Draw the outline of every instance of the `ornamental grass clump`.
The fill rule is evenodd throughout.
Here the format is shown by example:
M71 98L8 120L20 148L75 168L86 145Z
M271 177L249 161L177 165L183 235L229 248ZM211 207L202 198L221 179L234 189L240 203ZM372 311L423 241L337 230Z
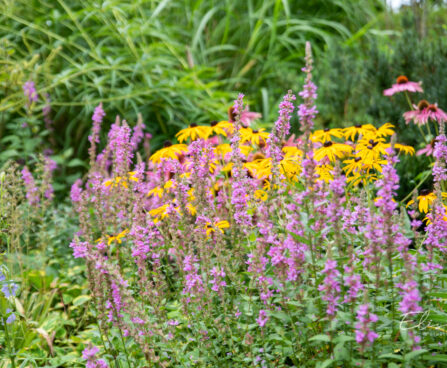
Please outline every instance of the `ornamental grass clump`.
M407 209L395 196L400 183L396 170L401 155L414 155L414 148L397 142L392 123L376 127L369 124L329 130L314 130L316 88L311 79L312 58L307 44L304 91L298 94L304 99L298 109L302 137L289 137L290 121L294 109L295 95L290 90L279 105L279 117L271 133L244 125L241 118L246 110L242 94L235 100L230 121L212 122L209 126L192 124L177 135L179 142L166 142L163 148L147 157L140 156L138 146L144 136L142 120L133 128L118 116L111 128L104 149L98 154L91 148L91 166L84 182L78 180L72 188L71 197L80 222L80 229L70 245L76 258L84 258L101 339L83 352L90 366L172 367L176 366L287 367L341 366L346 367L372 367L390 363L424 367L440 358L447 347L442 321L446 321L444 275L447 232L444 199L446 151L444 129L442 124L434 151L435 199L426 214L420 214L412 202ZM98 147L99 124L105 115L100 104L93 117L92 147ZM403 90L403 82L392 91L420 91L415 84Z

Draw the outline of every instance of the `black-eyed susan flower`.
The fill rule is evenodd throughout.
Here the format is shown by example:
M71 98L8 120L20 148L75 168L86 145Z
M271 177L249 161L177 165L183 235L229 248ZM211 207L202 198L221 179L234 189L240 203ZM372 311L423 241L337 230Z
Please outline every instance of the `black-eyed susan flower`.
M159 196L157 197L162 198L164 190L160 187L156 187L152 189L147 193L147 196Z
M212 223L208 222L206 224L204 228L204 229L206 232L207 237L209 237L211 233L213 233L217 231L220 231L223 235L225 227L226 228L229 228L230 226L229 222L224 220L225 221L220 221Z
M360 140L356 146L356 152L358 153L355 155L361 157L364 164L371 164L379 159L381 155L386 155L386 150L389 146L389 144L386 144L384 138L378 138L374 139L366 137Z
M375 127L373 125L369 124L364 124L362 125L356 125L349 127L343 129L343 134L345 138L354 141L356 136L363 136L375 131Z
M181 155L187 152L189 150L188 149L187 145L183 144L177 144L173 145L171 142L167 141L164 143L164 147L156 152L150 157L150 161L157 163L161 162L162 159L176 159Z
M396 143L394 147L400 152L405 153L403 154L408 154L412 156L415 154L415 151L413 147L411 146L401 144L397 143Z
M228 121L224 121L216 122L218 121L214 121L212 122L211 123L211 132L215 134L223 135L223 136L227 137L228 134L232 134L234 131L234 124Z
M333 166L327 164L325 165L317 165L315 169L316 172L318 176L318 178L317 180L321 181L321 180L327 183L333 180L334 179L332 173L334 168L333 167Z
M378 128L372 131L371 132L371 136L376 138L380 138L390 136L394 134L394 125L393 125L389 123L385 123L385 124ZM365 134L368 135L370 134Z
M122 243L122 239L126 236L129 231L130 230L126 229L124 230L115 236L108 236L108 240L107 242L109 246L112 242L114 242L121 244Z
M325 128L327 129L322 130L318 130L313 133L310 137L312 141L324 143L332 140L332 137L340 138L344 136L343 135L342 129L337 128L333 129Z
M422 190L421 190L419 195L417 198L419 211L422 213L428 213L430 208L432 204L436 199L436 195L433 191L426 189ZM415 201L411 200L407 203L407 207L414 203L414 202ZM447 197L447 193L442 193L442 197L445 198Z
M271 158L266 158L262 159L257 159L251 162L244 163L244 167L251 173L253 177L255 177L259 179L263 178L268 177L271 175L272 163Z
M265 131L264 127L258 130L254 130L248 127L249 128L242 128L240 129L241 139L241 143L249 142L253 145L265 144L266 143L266 139L269 137L269 133L265 132Z
M335 162L337 158L341 158L348 154L352 152L353 148L347 144L335 143L331 141L328 141L323 144L323 146L319 148L315 151L314 157L316 161L320 161L327 157L331 162Z
M259 189L254 192L254 198L262 201L266 201L268 199L268 195L266 191Z
M199 138L206 139L210 136L212 132L212 128L208 126L198 126L197 124L193 123L187 128L180 130L176 135L176 137L180 143L182 143L188 139L195 140Z
M282 149L282 150L284 154L284 158L298 157L302 157L303 153L303 151L294 146L284 146Z

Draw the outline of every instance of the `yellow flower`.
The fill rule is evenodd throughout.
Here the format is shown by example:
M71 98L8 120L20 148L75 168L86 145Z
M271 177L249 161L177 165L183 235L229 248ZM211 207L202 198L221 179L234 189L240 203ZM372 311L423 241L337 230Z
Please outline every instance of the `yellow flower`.
M206 229L206 233L207 237L209 237L211 233L216 232L216 230L221 232L222 234L224 233L223 229L227 228L231 227L230 226L229 222L224 220L225 221L223 221L214 222L214 224L207 222L204 228L205 231Z
M395 126L389 123L386 123L380 127L376 130L376 137L381 138L379 137L384 137L393 135L395 130L391 129Z
M125 229L117 235L115 236L108 236L108 245L109 245L114 241L115 241L119 244L123 243L122 242L122 238L124 238L127 234L130 231L127 229Z
M265 132L265 128L262 128L258 130L252 130L252 129L248 127L249 128L242 128L240 129L241 139L241 143L248 142L249 142L253 145L258 145L262 142L264 144L266 143L266 139L269 137L269 133Z
M289 179L289 180L293 178L297 178L297 175L300 173L301 169L300 163L301 157L297 156L289 156L291 157L286 157L282 160L280 161L279 165L280 169L280 173L282 174Z
M212 128L207 126L198 126L197 124L193 123L187 128L180 130L176 135L176 137L180 143L182 143L189 138L193 141L199 138L207 139L211 134L212 132Z
M268 194L263 190L262 190L259 189L254 192L254 197L262 201L266 201L268 198Z
M410 146L397 143L396 142L395 147L399 152L403 152L405 154L410 154L411 156L414 155L415 151L413 147Z
M152 189L148 192L147 196L152 196L150 195L158 196L160 199L163 195L163 189L164 188L156 187Z
M197 210L196 207L189 203L188 204L187 202L186 207L189 213L193 216L195 216L197 214Z
M351 153L353 149L351 146L345 144L335 143L328 141L323 144L323 146L316 150L314 157L316 161L320 161L326 157L332 162L335 162L337 158L341 158L347 154Z
M284 158L297 157L302 157L303 153L301 150L294 146L286 146L282 148L282 150L284 153Z
M332 137L340 138L344 135L343 134L342 130L338 128L334 129L331 129L327 128L323 130L318 130L314 132L311 136L311 140L315 142L319 142L324 143L331 140Z
M187 145L183 144L178 144L172 145L172 143L168 141L166 141L163 148L154 153L150 158L150 161L157 163L161 162L162 159L177 159L179 154L180 155L188 151L188 149Z
M227 137L227 133L232 134L234 130L234 125L231 123L227 121L222 121L218 122L212 122L211 125L211 129L213 133L222 135L226 137Z
M171 142L167 141L166 140L164 147L156 152L148 159L152 161L152 162L157 163L161 162L162 159L169 158L173 160L177 159L179 155L180 155L188 151L188 146L185 144L172 144Z
M361 157L357 156L358 157L342 161L347 165L343 167L343 169L347 175L352 174L350 173L357 174L355 173L365 172L369 174L370 169L374 169L378 171L378 172L382 172L382 165L386 165L388 161L378 158L380 159L371 160L368 165L363 162Z
M333 176L332 173L333 167L330 165L319 165L317 166L316 167L316 173L317 173L319 177L318 180L322 180L327 183L333 180Z
M379 159L381 154L384 155L386 154L386 150L389 146L389 144L384 143L384 139L382 138L373 139L368 137L361 139L358 143L356 147L357 156L361 157L364 164L370 164Z
M363 136L375 131L376 129L373 125L369 124L365 124L363 125L357 125L345 128L343 130L344 137L353 141L355 140L356 135Z
M107 187L111 186L112 188L121 185L126 188L128 188L128 184L129 180L132 181L138 182L138 178L134 175L138 172L134 171L132 172L128 172L127 177L117 177L105 181L104 184Z
M154 223L156 223L160 221L160 219L163 219L167 217L168 215L167 211L169 204L165 204L157 208L150 210L149 213L154 219Z
M245 163L244 166L248 169L252 176L253 176L259 179L270 176L271 174L272 163L271 158L265 158L263 159L258 159L251 162Z
M224 143L226 144L221 144L217 146L214 148L214 152L215 156L220 157L218 158L224 159L227 154L230 153L231 153L232 149L230 145L231 144Z
M436 198L436 194L429 190L421 190L420 194L417 198L419 211L422 213L428 213L431 206L433 202ZM414 203L414 200L410 200L407 204L407 207ZM445 195L445 193L443 193L443 198Z

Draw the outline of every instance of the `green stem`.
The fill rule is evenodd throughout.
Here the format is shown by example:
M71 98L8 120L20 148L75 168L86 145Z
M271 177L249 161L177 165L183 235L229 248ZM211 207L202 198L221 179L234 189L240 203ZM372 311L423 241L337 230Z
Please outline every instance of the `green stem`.
M12 367L12 368L16 368L15 361L15 357L13 351L13 347L9 336L6 318L4 317L2 318L5 331L6 343L8 351L9 356L11 361Z

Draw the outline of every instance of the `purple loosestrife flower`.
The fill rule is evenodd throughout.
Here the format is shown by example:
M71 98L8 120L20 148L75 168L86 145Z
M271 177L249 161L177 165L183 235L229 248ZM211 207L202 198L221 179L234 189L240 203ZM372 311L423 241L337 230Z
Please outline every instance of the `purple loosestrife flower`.
M70 195L71 201L76 203L80 201L81 200L82 190L82 181L81 179L77 179L73 184L71 188Z
M130 143L131 149L134 153L137 149L139 144L143 139L144 137L144 133L145 125L142 121L142 119L141 115L139 115L137 123L134 128Z
M336 312L338 304L340 290L340 284L338 280L340 273L337 269L337 262L334 260L328 259L322 273L326 275L326 276L321 285L319 285L318 290L322 292L322 299L328 303L327 308L327 314L330 316L334 316Z
M227 285L224 279L226 277L226 273L225 273L223 268L221 268L213 267L211 271L210 272L213 277L213 279L209 282L213 285L211 289L219 294L223 294L222 288L226 287Z
M435 183L447 180L447 171L446 167L447 159L447 144L446 146L447 139L445 134L441 133L436 139L434 147L433 155L435 159L435 163L433 169L433 175ZM440 127L444 127L443 123Z
M423 310L419 303L422 299L419 293L417 281L411 280L406 283L402 286L401 284L397 285L402 291L400 294L402 295L402 300L400 303L399 310L404 314L414 314L422 312Z
M35 84L32 80L25 82L23 86L23 89L25 97L28 99L27 104L28 108L33 102L37 102L38 100L38 95L35 86Z
M261 310L260 309L258 318L256 318L256 321L260 327L264 327L268 321L269 319L265 310Z
M273 160L273 166L275 169L282 158L282 151L281 153L282 142L286 137L289 133L290 129L290 123L291 115L294 110L294 106L292 101L296 100L295 94L294 96L291 90L289 90L287 95L284 96L283 101L279 105L279 117L275 124L274 128L272 133L267 140L267 144L269 148L269 153Z
M203 285L203 281L201 277L198 273L198 266L197 264L198 260L192 256L186 256L183 261L183 270L185 273L185 285L183 291L183 295L189 295L193 297L199 296L204 290Z
M354 271L352 267L346 266L344 268L346 274L348 274L348 275L345 279L345 285L349 288L347 293L344 298L343 303L351 303L355 301L358 296L359 292L364 290L364 286L361 281L361 275L357 274L352 271Z
M232 174L233 180L232 187L232 195L231 202L234 207L234 218L237 224L241 225L245 228L251 226L251 216L247 213L248 193L248 183L246 175L246 170L242 167L241 154L239 147L240 139L240 114L243 109L243 94L239 94L238 99L234 101L233 111L236 117L235 122L235 130L230 140L232 149L231 160L233 164Z
M76 239L71 242L69 246L73 249L73 254L74 258L86 258L89 253L89 246L88 242L81 242L77 239Z
M103 109L102 102L95 108L92 118L93 123L91 136L90 134L88 138L90 143L89 153L90 157L90 164L93 165L95 157L96 151L96 146L100 141L100 136L101 124L106 114Z
M91 348L86 348L83 350L82 357L83 359L87 360L86 367L87 368L107 368L109 367L107 363L104 360L96 358L96 354L99 352L99 348L95 347L89 347Z
M316 94L317 87L312 81L312 76L313 62L310 43L306 41L306 57L305 55L306 66L301 70L306 73L305 83L302 90L299 94L304 100L303 104L299 105L298 110L298 115L300 119L300 128L305 136L305 140L308 141L312 130L314 126L314 120L318 112L315 105L315 101L317 97L317 92Z
M369 304L364 304L359 306L357 313L357 322L355 325L355 337L358 344L360 344L362 350L367 346L371 345L374 341L374 340L378 338L378 334L371 329L371 324L378 321L378 317L374 314L369 311Z
M22 178L25 184L26 192L26 197L29 204L33 206L37 206L40 200L39 197L39 191L36 185L33 177L31 173L27 167L26 166L22 169L21 174L22 172Z

